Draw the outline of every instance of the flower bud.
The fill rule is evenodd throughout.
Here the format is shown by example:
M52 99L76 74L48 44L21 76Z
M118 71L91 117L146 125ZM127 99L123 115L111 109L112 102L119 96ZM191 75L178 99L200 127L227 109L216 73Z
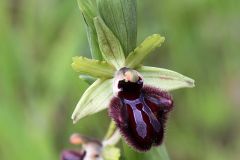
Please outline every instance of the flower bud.
M102 155L102 148L103 148L102 144L99 140L95 139L85 136L75 133L76 134L72 134L70 138L70 143L76 145L82 145L82 149L80 150L64 150L61 155L61 160L103 160Z
M79 152L72 150L64 150L61 155L61 160L83 160L84 156L85 156L86 152Z

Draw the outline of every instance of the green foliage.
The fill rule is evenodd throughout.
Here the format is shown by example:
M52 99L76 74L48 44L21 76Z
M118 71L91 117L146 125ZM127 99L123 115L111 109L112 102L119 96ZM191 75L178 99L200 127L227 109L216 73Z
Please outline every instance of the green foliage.
M123 65L125 61L125 58L123 50L121 45L119 41L109 28L106 25L100 17L95 17L94 19L94 23L97 33L99 46L103 56L106 61L111 64L115 66L116 69L120 69Z
M59 159L59 152L64 148L68 147L68 136L74 131L102 138L107 128L108 120L106 112L85 118L76 125L72 125L71 113L79 99L81 92L88 86L84 82L79 80L70 67L72 56L90 56L84 28L84 23L77 7L76 1L62 1L58 0L48 1L36 1L28 0L14 1L0 0L0 7L0 143L0 160L11 160L15 159L22 160L55 160ZM145 64L158 67L168 68L193 77L196 81L197 87L193 89L173 92L175 101L175 108L168 124L165 140L171 159L198 160L216 160L239 159L240 138L239 115L239 92L240 88L239 84L240 78L239 67L239 14L240 6L239 1L233 0L226 1L220 0L207 1L209 0L193 1L155 0L151 1L138 1L139 42L148 35L154 33L161 33L166 37L166 41L160 50L161 54L151 54ZM136 153L128 147L124 145L121 155L126 159L137 160L149 159L156 160L155 154Z
M94 26L93 18L97 16L98 13L97 10L96 4L92 3L94 2L90 0L78 0L78 4L83 16L86 26L88 40L92 58L99 60L102 60L102 55L100 50L99 47L97 39L97 35L96 30Z
M97 0L98 7L100 15L103 19L106 24L119 40L123 48L123 50L126 57L131 51L136 48L137 34L137 21L136 0Z

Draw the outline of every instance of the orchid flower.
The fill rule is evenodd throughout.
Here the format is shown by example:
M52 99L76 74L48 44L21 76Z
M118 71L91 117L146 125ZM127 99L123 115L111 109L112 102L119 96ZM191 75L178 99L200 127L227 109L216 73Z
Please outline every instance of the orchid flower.
M73 145L77 146L77 149L66 149L61 152L60 159L63 160L118 160L120 156L120 150L117 148L111 145L114 145L111 143L106 144L106 141L101 141L97 139L81 135L82 134L75 133L70 136L69 142Z
M168 92L179 88L194 87L194 80L174 71L166 69L142 65L143 61L152 51L161 46L165 39L165 38L158 34L154 34L148 37L137 47L131 53L125 53L118 39L105 23L100 16L93 19L100 51L104 60L89 59L84 57L74 57L72 65L73 69L83 75L88 75L97 79L96 81L89 86L80 99L72 115L73 122L75 123L83 117L97 113L105 109L109 109L109 114L115 122L121 133L128 143L130 145L138 151L145 151L150 149L152 145L159 145L162 141L164 132L164 128L168 112L173 108L173 101Z

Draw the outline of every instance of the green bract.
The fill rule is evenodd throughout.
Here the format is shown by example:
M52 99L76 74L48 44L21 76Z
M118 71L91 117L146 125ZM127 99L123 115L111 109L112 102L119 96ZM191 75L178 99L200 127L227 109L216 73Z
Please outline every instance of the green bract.
M144 79L144 83L168 91L181 88L190 87L194 87L194 80L191 79L176 72L169 70L160 68L141 66L143 61L148 54L158 47L160 47L165 38L157 34L150 36L145 40L125 58L123 50L121 45L119 41L113 33L107 26L104 22L100 17L94 17L94 26L95 26L98 39L98 42L101 53L105 61L101 61L89 59L81 57L77 57L73 58L73 62L72 66L74 70L75 70L81 74L89 75L98 78L83 94L73 113L72 118L75 123L80 119L88 115L96 113L108 107L110 101L113 96L112 85L115 72L119 69L123 67L128 67L136 70L142 75Z
M99 46L103 56L106 61L113 65L118 69L119 69L123 66L125 61L125 57L123 51L123 50L119 41L112 32L106 25L101 18L97 17L95 18L94 19L94 23L97 33Z
M95 7L94 6L93 2L88 0L78 0L78 4L81 11L84 17L88 38L88 40L90 47L92 58L94 58L100 60L102 59L102 57L97 40L97 36L95 27L94 26L93 18L97 16L97 12Z
M137 21L136 4L136 0L97 0L98 8L100 16L101 16L106 24L114 34L119 40L125 53L126 57L128 53L134 50L136 46L137 34Z

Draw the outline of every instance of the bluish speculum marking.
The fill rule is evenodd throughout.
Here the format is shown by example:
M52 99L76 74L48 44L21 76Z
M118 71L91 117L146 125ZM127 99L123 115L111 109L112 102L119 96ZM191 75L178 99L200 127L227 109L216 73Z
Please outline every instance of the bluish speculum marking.
M124 103L131 107L134 117L136 128L136 130L139 136L143 138L145 138L147 134L147 126L143 119L142 113L141 112L137 107L138 104L141 104L140 99L132 100L128 100L124 99Z
M147 125L143 118L143 117L142 113L144 112L147 116L150 121L151 124L153 128L156 132L159 132L161 127L160 124L151 110L144 101L144 100L141 95L140 97L134 100L129 100L125 99L123 100L125 104L131 107L133 114L136 126L136 130L139 136L143 138L145 138L147 134ZM140 103L141 109L138 109L137 107Z
M150 124L151 123L153 127L156 132L159 132L160 128L160 124L155 116L151 110L147 105L145 102L143 97L141 95L141 100L143 104L143 110L148 116L150 120Z

